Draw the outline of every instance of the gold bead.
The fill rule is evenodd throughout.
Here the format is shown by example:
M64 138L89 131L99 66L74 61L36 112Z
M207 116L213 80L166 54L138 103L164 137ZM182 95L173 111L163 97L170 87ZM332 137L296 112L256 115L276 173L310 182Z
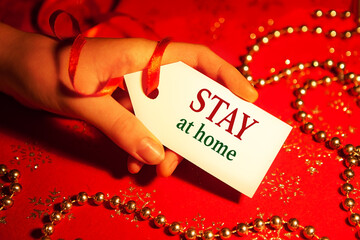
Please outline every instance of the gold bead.
M11 193L16 195L16 194L21 192L22 188L21 184L17 183L13 183L15 182L11 183L9 186L9 189Z
M208 229L207 231L206 229L202 235L203 240L213 240L215 236L213 232L211 231L213 230Z
M339 62L338 64L337 62L337 68L343 71L344 69L345 71L346 65L344 62Z
M258 44L256 44L252 46L252 50L255 52L258 52L260 48Z
M133 213L136 209L136 202L133 200L129 200L124 206L125 211L128 213Z
M70 211L72 207L72 204L70 200L63 200L60 205L60 208L62 212L66 213Z
M42 229L42 233L47 236L50 235L52 235L54 231L54 225L52 223L48 223L44 225Z
M96 193L93 197L93 200L95 205L100 205L104 202L105 198L105 194L101 192Z
M318 26L314 28L314 32L317 34L321 34L322 32L322 28Z
M360 33L360 26L356 27L356 31L359 35Z
M245 60L248 62L252 61L252 56L249 54L245 56Z
M294 32L294 28L290 26L285 29L288 34L290 34Z
M251 82L253 79L254 78L250 75L246 75L244 76L247 80L247 81Z
M343 208L347 211L351 209L355 206L356 203L354 199L350 198L346 198L343 202L342 204Z
M304 96L306 93L307 92L305 88L299 88L294 92L295 94L295 96L300 97Z
M316 60L312 61L312 65L311 63L312 67L319 67L320 65L321 64L317 61Z
M265 228L265 221L263 219L257 218L256 218L253 223L253 227L255 231L260 232L258 231L263 231Z
M0 177L6 175L8 171L8 169L6 165L2 164L0 164Z
M318 239L320 240L331 240L327 237L322 237L320 238Z
M308 134L312 133L312 132L314 129L314 124L310 122L308 122L304 124L301 128L304 133Z
M349 18L351 16L351 12L349 11L345 11L342 13L342 17L345 18Z
M303 233L305 237L305 238L310 239L314 237L315 233L315 228L312 226L307 226L303 229Z
M280 37L281 33L279 30L275 30L273 33L274 37L276 38Z
M350 224L353 226L356 226L360 221L360 214L356 213L351 213L348 219Z
M231 237L232 233L230 229L226 227L225 227L221 229L219 233L220 237L222 240L227 239L229 239Z
M300 226L299 223L298 219L294 218L292 218L288 221L287 225L290 231L296 231L299 227Z
M350 94L353 96L359 96L360 94L360 86L355 86L350 89Z
M191 240L196 239L197 235L196 229L192 227L190 228L188 228L185 232L184 234L186 239L189 240Z
M78 204L82 206L83 205L87 203L88 201L88 194L85 192L81 192L76 196L76 200Z
M269 42L269 38L268 37L264 37L261 39L262 43L267 44Z
M121 203L121 199L120 197L115 195L115 196L112 197L109 201L109 203L110 207L114 209L119 207Z
M333 67L334 63L331 59L327 59L325 62L325 66L329 68Z
M356 75L352 72L348 72L350 73L346 73L344 77L344 78L347 83L350 83L355 79Z
M242 65L241 67L241 71L244 72L248 72L249 71L249 67L246 65Z
M336 17L337 16L337 12L334 10L329 10L327 14L328 14L329 17Z
M329 147L332 149L338 149L341 145L341 141L338 137L334 137L330 139L329 142Z
M272 78L274 82L279 82L280 79L278 75L273 75Z
M14 182L18 180L19 179L21 175L19 171L20 170L15 169L11 169L13 170L10 170L8 174L8 178L9 180Z
M290 76L292 73L291 69L284 69L283 72L288 76Z
M302 111L298 111L294 116L295 120L299 122L301 122L305 120L307 116L306 112Z
M354 188L353 187L350 183L344 183L341 187L340 189L342 194L345 195L346 195L353 191Z
M179 234L181 230L181 226L180 223L176 222L174 222L170 224L168 228L169 232L173 235L175 235Z
M14 203L13 199L9 196L4 196L1 200L1 204L5 210L10 208L12 207Z
M156 227L163 227L166 223L167 221L164 215L161 214L157 215L154 219L154 223Z
M346 180L350 180L354 178L355 174L353 170L349 168L347 169L345 169L342 174L342 175L345 181Z
M328 36L333 38L337 36L337 32L335 30L331 30L328 32Z
M354 79L354 83L358 84L356 85L360 84L360 75L355 75Z
M299 70L303 70L305 67L305 65L301 63L300 62L297 66Z
M315 10L314 15L316 17L322 17L323 15L323 11L319 9L317 10Z
M343 37L346 38L351 38L352 36L352 35L351 31L346 31L343 33Z
M317 86L317 81L313 80L309 80L308 82L308 86L312 88L318 87Z
M304 103L305 102L301 99L300 98L296 99L293 103L293 107L296 109L301 109L303 107Z
M359 160L355 157L351 156L348 156L345 160L345 165L348 167L357 166L359 164Z
M54 224L56 224L60 222L62 218L62 214L60 212L56 211L52 212L54 213L51 213L50 217L50 221Z
M334 38L332 37L336 37L337 34L335 30L330 30L327 35L329 35L327 36Z
M352 154L355 150L355 148L352 144L348 144L344 146L342 150L345 155L348 156Z
M262 87L266 85L266 81L263 79L258 79L258 81L256 85L258 87Z
M272 218L270 220L270 226L276 230L280 229L282 226L282 221L281 217L274 215L276 216L272 216Z
M314 139L318 142L322 142L326 141L326 136L327 138L326 132L322 131L318 131L318 132L314 134Z
M239 236L243 236L248 235L249 231L249 228L247 224L243 223L239 223L238 225L237 223L236 230L236 231Z
M302 32L304 33L308 31L308 27L305 25L304 25L300 26L301 33Z
M145 220L149 219L151 215L151 209L148 207L144 207L140 210L139 214L142 219Z
M332 83L332 79L329 77L327 76L322 79L323 80L323 84L326 86L330 85Z

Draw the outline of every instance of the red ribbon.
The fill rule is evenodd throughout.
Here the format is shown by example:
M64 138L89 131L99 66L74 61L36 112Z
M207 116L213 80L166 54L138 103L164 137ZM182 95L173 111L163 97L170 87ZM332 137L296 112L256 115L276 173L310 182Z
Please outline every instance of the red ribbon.
M80 56L81 51L86 42L86 40L82 34L79 34L74 41L71 49L69 63L69 67L68 71L70 80L73 87L75 91L79 94L83 96L101 96L105 95L110 94L118 87L125 90L124 84L123 77L113 78L109 79L103 86L94 93L90 94L85 94L78 90L75 86L75 76L78 63ZM170 42L170 38L166 38L160 41L159 41L151 58L148 65L144 70L143 79L143 88L145 95L149 97L157 88L159 84L160 70L161 63L162 57L167 46Z
M146 74L143 74L143 88L145 95L149 97L149 95L156 90L159 84L160 70L161 62L163 54L167 46L170 42L170 38L166 38L158 42L158 43L152 56L146 69L144 70Z
M71 14L66 12L62 10L57 10L51 15L49 20L50 26L55 36L60 39L55 30L55 22L59 15L65 13L70 17L72 24L73 32L76 37L73 43L70 53L68 72L71 83L76 93L80 95L85 97L102 96L113 93L118 86L125 91L125 89L123 77L112 78L107 80L104 84L99 85L98 90L91 94L83 93L76 88L75 83L75 76L81 52L82 49L86 42L85 38L80 32L80 27L77 21ZM145 95L149 97L157 88L159 84L160 69L162 57L167 46L170 42L170 38L166 38L160 41L159 41L152 56L149 61L148 65L143 71L143 79L142 84Z

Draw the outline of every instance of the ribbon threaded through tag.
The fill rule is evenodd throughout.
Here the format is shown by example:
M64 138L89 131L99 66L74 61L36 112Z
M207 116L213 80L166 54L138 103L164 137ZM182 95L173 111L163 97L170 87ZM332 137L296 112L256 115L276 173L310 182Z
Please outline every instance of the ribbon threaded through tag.
M123 77L109 78L104 85L103 83L94 93L86 94L88 93L83 93L75 87L75 76L81 52L82 48L86 43L86 39L81 33L79 24L77 20L69 13L63 10L57 10L50 16L49 23L53 33L55 37L61 40L61 37L58 36L56 32L55 22L59 15L66 14L70 17L74 34L76 37L71 48L69 60L68 72L71 83L76 93L84 97L95 97L102 96L113 93L117 87L122 88L120 89L125 90L124 81ZM157 88L159 84L160 69L162 57L166 48L170 42L170 38L165 38L159 41L151 57L147 66L144 70L143 83L143 90L146 96L150 97Z

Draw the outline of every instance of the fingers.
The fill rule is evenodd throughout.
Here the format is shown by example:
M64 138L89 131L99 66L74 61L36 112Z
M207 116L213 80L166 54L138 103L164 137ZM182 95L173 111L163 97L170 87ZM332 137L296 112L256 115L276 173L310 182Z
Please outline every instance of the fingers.
M158 139L151 133L146 128L137 118L110 96L104 96L95 98L89 97L72 100L72 105L73 113L83 119L89 122L98 128L118 145L132 156L128 160L128 168L131 173L136 173L140 171L143 164L157 165L157 173L161 176L170 176L183 158L170 150L165 151ZM243 76L231 65L204 46L184 43L171 43L166 50L164 54L162 63L164 64L181 61L195 68L211 78L223 84L227 87L235 94L242 98L251 102L255 101L258 96L257 92ZM136 43L142 43L135 48L126 48L134 50L134 54L127 54L126 63L130 62L126 68L118 71L112 72L111 75L115 76L139 70L146 66L147 62L150 57L152 52L155 47L154 42L138 39ZM121 69L120 66L111 65L111 69ZM125 48L124 51L115 51L118 52L126 52ZM147 51L142 51L142 49L147 49ZM129 109L132 104L128 104Z
M89 122L99 129L110 138L113 142L126 151L138 161L151 165L158 164L164 160L165 154L163 146L157 138L131 113L110 96L109 95L101 97L91 97L74 99L71 104L72 111L76 112L79 117ZM131 161L131 170L136 171L135 161ZM137 164L138 168L141 164Z
M163 161L158 165L157 166L157 173L159 176L166 177L170 176L183 159L181 156L174 152L170 150L166 150L165 153L165 160Z
M128 170L130 173L135 174L139 172L144 164L133 157L131 156L130 155L127 161L127 164Z
M157 171L157 175L160 176L165 177L169 177L173 173L176 168L181 162L183 159L181 156L170 150L166 150L165 153L165 159L159 164L158 164L156 169ZM130 173L134 174L138 173L141 169L143 166L145 164L137 160L134 157L130 156L129 157L127 162L128 170Z
M170 43L165 52L163 58L163 64L179 61L181 61L193 67L214 80L221 82L235 94L240 97L248 101L253 102L257 99L258 95L257 91L252 86L240 73L237 69L217 55L205 46L185 43Z

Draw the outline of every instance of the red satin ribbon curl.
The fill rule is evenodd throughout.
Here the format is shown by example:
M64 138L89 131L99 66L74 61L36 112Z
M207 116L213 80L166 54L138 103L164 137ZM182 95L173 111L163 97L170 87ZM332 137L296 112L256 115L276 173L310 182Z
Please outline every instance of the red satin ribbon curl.
M80 56L81 51L86 42L85 37L81 33L80 27L78 21L69 13L63 10L57 10L50 16L49 23L54 35L59 39L62 39L57 34L55 27L56 21L59 15L64 14L68 15L71 20L73 33L76 37L73 43L70 53L68 72L71 83L76 93L80 95L85 97L102 96L113 93L118 86L125 91L124 81L123 77L112 78L107 80L105 84L102 84L96 92L91 94L83 93L76 88L75 83L75 76ZM142 83L144 92L148 97L155 90L156 90L159 84L160 69L162 57L167 46L170 42L170 38L166 38L160 41L159 41L152 56L149 61L148 65L144 70L143 79Z
M79 34L74 41L71 50L70 55L68 72L71 83L75 91L82 96L87 96L91 97L96 96L102 96L113 93L118 86L125 91L123 77L113 78L109 79L106 84L94 93L88 94L83 93L76 88L75 83L75 76L78 63L80 56L81 51L86 42L85 37L81 34ZM144 93L148 96L155 90L156 90L159 84L160 69L162 57L167 46L170 42L170 38L166 38L160 41L159 41L151 58L148 65L144 70L143 78L143 85Z
M170 38L166 38L158 42L158 43L152 56L147 67L144 71L146 72L146 75L143 74L144 79L143 80L143 88L145 95L149 97L150 94L155 90L156 90L159 84L160 70L161 63L162 57L166 48L170 42Z

